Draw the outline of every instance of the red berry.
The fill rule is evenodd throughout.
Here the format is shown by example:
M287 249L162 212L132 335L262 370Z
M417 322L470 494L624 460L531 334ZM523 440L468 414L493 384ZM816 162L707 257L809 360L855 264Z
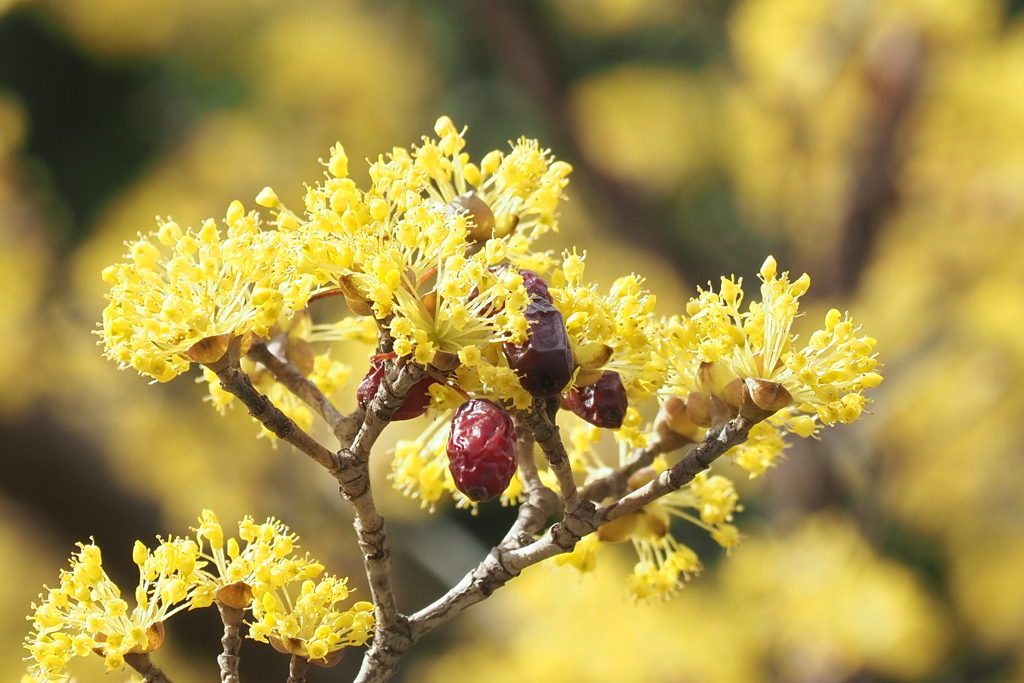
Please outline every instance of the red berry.
M527 292L533 297L539 296L548 302L553 304L553 299L549 291L547 283L534 271L527 269L517 269L522 277L524 286Z
M530 336L524 344L505 343L503 348L511 368L516 372L524 389L536 398L551 398L559 395L572 378L574 363L572 352L562 315L550 302L539 296L534 296L524 314L530 326Z
M494 403L483 399L472 399L459 407L452 421L447 450L450 470L458 489L474 502L484 502L492 499L505 491L517 469L517 456L515 430L512 420L506 411Z
M571 411L593 425L603 428L618 429L622 427L628 404L626 391L618 373L606 370L594 385L572 389L566 395L566 402Z
M438 382L431 377L425 377L413 386L402 405L396 411L390 420L395 421L408 420L424 415L430 403L431 397L428 387ZM357 399L361 408L366 410L370 402L377 393L385 372L385 364L383 360L378 359L371 361L370 369L357 388Z

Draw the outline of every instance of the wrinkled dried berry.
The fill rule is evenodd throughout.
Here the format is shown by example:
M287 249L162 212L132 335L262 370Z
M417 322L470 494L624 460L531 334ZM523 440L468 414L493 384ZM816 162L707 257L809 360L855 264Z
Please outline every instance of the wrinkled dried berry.
M540 297L549 303L553 303L553 299L549 291L549 287L539 274L534 271L527 269L517 269L523 279L524 289L533 297Z
M430 403L431 397L428 387L439 382L431 377L425 377L412 387L404 402L392 416L391 421L398 421L412 419L424 415ZM360 408L367 409L369 403L377 393L385 372L385 364L383 360L373 360L367 374L360 383L357 389L357 397Z
M447 446L450 470L458 489L474 502L485 502L501 494L508 486L517 468L517 458L515 430L512 420L505 410L492 402L482 399L472 399L458 408L451 424L451 430Z
M622 427L628 405L627 395L619 374L612 371L605 371L595 385L571 389L565 396L565 402L571 411L588 422L601 428L618 429Z
M536 398L551 398L559 395L572 378L574 363L570 344L562 315L550 302L538 296L534 296L524 313L530 327L530 336L524 344L505 343L503 347L510 366L517 374L524 389Z

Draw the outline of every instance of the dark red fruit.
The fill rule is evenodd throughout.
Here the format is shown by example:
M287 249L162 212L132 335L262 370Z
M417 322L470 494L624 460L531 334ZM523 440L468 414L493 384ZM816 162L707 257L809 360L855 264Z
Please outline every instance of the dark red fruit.
M517 269L522 277L524 286L527 292L533 297L540 297L549 303L553 303L553 299L549 291L547 283L534 271L527 269Z
M449 467L458 489L474 502L485 502L501 494L508 486L517 468L517 456L515 430L512 420L505 410L494 403L483 399L472 399L459 407L452 421L447 448Z
M566 393L565 402L571 411L588 422L601 428L618 429L622 427L628 404L626 391L618 373L606 370L594 385L573 389Z
M562 314L550 302L538 296L534 296L524 313L530 327L530 336L524 344L505 343L503 348L510 367L516 372L524 389L536 398L551 398L559 395L573 377L574 361Z
M428 387L438 382L431 377L425 377L412 387L404 402L392 416L391 421L409 420L424 415L430 403L431 397ZM377 393L385 372L385 364L383 360L372 360L370 369L357 388L357 399L360 407L366 410L370 402Z

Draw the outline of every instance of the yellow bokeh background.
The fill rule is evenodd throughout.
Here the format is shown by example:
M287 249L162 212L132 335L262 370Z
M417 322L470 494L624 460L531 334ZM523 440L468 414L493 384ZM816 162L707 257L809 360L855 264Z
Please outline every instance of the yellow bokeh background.
M285 445L272 446L238 407L221 418L188 377L156 387L102 359L93 332L104 303L100 269L121 257L124 241L154 228L157 214L191 226L271 184L286 203L298 207L304 184L318 181L330 144L343 141L355 179L366 177L364 160L417 141L442 113L469 127L470 150L477 156L525 133L575 166L559 234L546 237L546 249L585 248L589 272L605 283L629 271L643 274L665 315L682 310L695 285L733 272L751 281L768 252L787 270L811 275L808 320L831 307L850 310L877 341L885 378L864 421L795 446L763 479L737 482L747 510L736 518L745 541L727 557L709 556L705 572L667 604L637 605L624 597L629 553L603 555L594 576L537 567L421 644L400 675L409 681L518 680L697 682L1024 681L1024 420L1024 232L1024 6L1009 0L560 0L553 2L174 0L25 0L0 3L0 446L0 679L19 680L30 602L65 564L75 541L95 536L118 579L130 582L131 539L184 533L204 507L226 520L277 515L302 537L304 548L365 591L349 514L329 479ZM499 539L502 511L424 513L387 486L387 446L423 427L406 423L390 429L373 462L392 537L400 606L409 613L437 597ZM67 128L84 140L109 125L91 104L59 99L69 64L88 73L137 79L110 107L127 137L135 124L149 131L148 145L132 165L49 142L45 134ZM216 626L195 619L176 629L157 659L176 682L210 680L216 675ZM286 659L249 642L252 682L286 679ZM310 680L349 680L359 661L352 653L337 671L311 673ZM76 199L75 185L107 177L104 195ZM80 682L103 676L99 658L78 663ZM368 361L350 350L356 378Z

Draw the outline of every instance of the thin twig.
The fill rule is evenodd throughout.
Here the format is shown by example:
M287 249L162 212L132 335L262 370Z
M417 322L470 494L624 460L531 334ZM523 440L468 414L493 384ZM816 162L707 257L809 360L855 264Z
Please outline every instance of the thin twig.
M746 441L753 423L742 417L737 417L718 429L711 429L702 441L677 463L657 476L654 480L616 501L597 509L597 520L599 525L606 523L640 509L651 502L680 488L691 481L697 474L709 468L713 461L735 446Z
M513 542L495 547L483 561L444 596L409 617L411 639L415 641L470 606L485 599L527 567L559 554L571 551L578 540L567 525L556 524L540 539L519 547ZM593 517L597 527L617 518L685 485L699 472L707 469L715 459L746 439L752 423L743 418L736 418L720 429L709 431L702 442L677 463L650 483L616 502L598 509ZM368 678L363 681L382 681L386 678Z
M224 634L221 640L223 651L217 658L220 669L222 683L239 683L239 668L240 658L239 654L242 641L240 634L240 628L243 620L244 610L226 606L218 601L217 605L224 627Z
M272 403L270 399L256 390L249 377L241 368L239 364L240 338L232 339L227 355L217 362L207 366L218 375L222 388L237 397L248 408L249 413L280 439L294 446L330 471L334 471L337 466L337 456L314 439Z
M294 654L291 657L289 667L289 676L286 683L305 683L305 677L309 664L307 659Z
M150 653L126 653L124 656L125 663L143 676L145 683L172 683L165 673L152 662L150 657Z
M356 417L343 415L322 392L317 385L306 377L292 362L278 357L264 344L253 344L247 355L263 365L275 379L308 405L336 432L348 427L346 421L355 421Z
M333 473L338 480L342 496L351 504L355 513L354 526L362 554L377 621L372 645L364 657L360 677L380 670L383 663L398 659L389 653L397 652L404 653L410 645L407 620L398 610L393 588L390 564L390 554L385 531L385 520L376 508L370 484L368 461L372 447L392 416L401 406L413 386L425 376L425 369L412 363L399 368L389 364L376 394L367 407L361 427L350 445L339 453L339 465Z
M576 515L583 503L580 497L571 468L569 458L561 439L559 430L549 411L552 402L537 399L530 410L521 412L519 418L533 433L558 481L564 503L566 518ZM556 411L558 399L553 399Z
M590 482L580 488L580 497L586 500L599 501L609 498L617 498L626 492L629 478L638 471L652 464L655 458L666 451L666 442L662 440L655 440L647 449L641 448L635 449L629 460L618 468L606 475Z

